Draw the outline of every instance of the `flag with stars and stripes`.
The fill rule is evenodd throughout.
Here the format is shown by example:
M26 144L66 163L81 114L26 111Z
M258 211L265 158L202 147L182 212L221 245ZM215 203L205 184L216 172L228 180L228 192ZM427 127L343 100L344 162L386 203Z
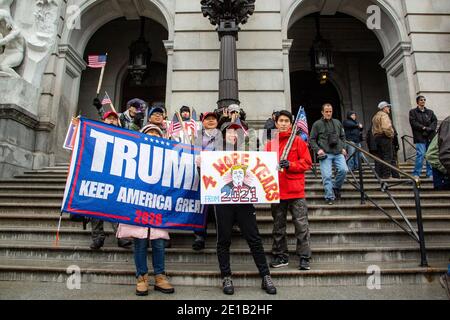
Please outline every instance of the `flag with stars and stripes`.
M176 134L182 130L182 127L180 122L176 113L175 113L169 126L168 133L171 136L175 134Z
M105 97L103 99L101 103L103 105L112 104L112 100L111 99L107 93L105 93Z
M302 139L306 142L308 142L309 138L309 132L307 119L304 107L301 106L298 113L296 120L297 128L298 133Z
M88 67L93 68L102 68L106 66L107 58L107 56L105 55L89 55L88 58Z

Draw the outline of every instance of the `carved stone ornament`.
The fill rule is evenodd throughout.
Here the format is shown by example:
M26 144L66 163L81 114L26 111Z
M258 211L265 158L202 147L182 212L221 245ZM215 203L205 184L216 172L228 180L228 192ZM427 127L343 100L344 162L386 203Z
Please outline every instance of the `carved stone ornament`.
M249 16L253 14L255 9L255 0L201 0L202 10L204 17L208 17L212 25L220 25L221 21L234 21L236 25L240 24L244 24L248 21Z
M13 69L20 66L24 59L25 45L25 41L20 29L15 23L12 17L10 7L14 0L0 0L0 77L13 77L20 78L19 74Z

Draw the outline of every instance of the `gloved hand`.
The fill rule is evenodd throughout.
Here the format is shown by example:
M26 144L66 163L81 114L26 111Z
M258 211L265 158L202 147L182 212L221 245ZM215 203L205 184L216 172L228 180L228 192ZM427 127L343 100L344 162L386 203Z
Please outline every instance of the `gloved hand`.
M99 110L104 106L100 103L102 102L97 98L96 97L93 101L93 105L95 106L97 110Z
M280 160L279 167L282 168L288 169L290 165L290 162L287 160L282 160L281 162Z

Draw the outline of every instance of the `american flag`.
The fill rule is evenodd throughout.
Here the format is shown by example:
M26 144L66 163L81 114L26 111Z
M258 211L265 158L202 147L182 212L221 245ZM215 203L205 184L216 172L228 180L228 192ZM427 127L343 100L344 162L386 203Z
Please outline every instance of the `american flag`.
M88 57L88 67L93 68L101 68L105 67L107 59L107 56L105 55L91 55L89 56Z
M106 93L105 92L105 97L103 99L101 103L103 104L101 105L112 104L112 102L108 94Z
M182 127L180 122L177 116L177 114L174 114L174 115L171 122L169 127L168 132L170 136L179 132L182 130Z
M307 119L305 111L303 107L301 106L300 108L296 119L297 129L301 138L306 142L309 140L309 132Z
M192 108L191 113L191 118L189 122L187 122L186 126L191 129L191 132L195 135L193 136L197 136L197 129L198 131L197 122L197 114L194 108Z

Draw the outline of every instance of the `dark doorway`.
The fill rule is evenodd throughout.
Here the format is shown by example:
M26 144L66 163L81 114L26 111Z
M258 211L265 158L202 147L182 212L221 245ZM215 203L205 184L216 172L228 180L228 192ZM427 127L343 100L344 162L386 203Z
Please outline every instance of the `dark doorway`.
M146 101L149 106L156 102L160 102L164 103L166 94L166 80L167 66L161 63L153 62L150 65L150 75L145 80L143 84L139 86L135 84L128 72L124 78L124 82L122 88L121 112L126 111L126 102L132 99L137 98Z
M331 103L333 106L333 117L342 121L340 99L339 95L333 84L328 81L325 85L321 85L315 73L310 71L298 71L290 74L291 92L292 114L296 115L301 105L305 108L308 124L310 130L315 121L319 120L322 117L321 112L321 108L324 103Z

